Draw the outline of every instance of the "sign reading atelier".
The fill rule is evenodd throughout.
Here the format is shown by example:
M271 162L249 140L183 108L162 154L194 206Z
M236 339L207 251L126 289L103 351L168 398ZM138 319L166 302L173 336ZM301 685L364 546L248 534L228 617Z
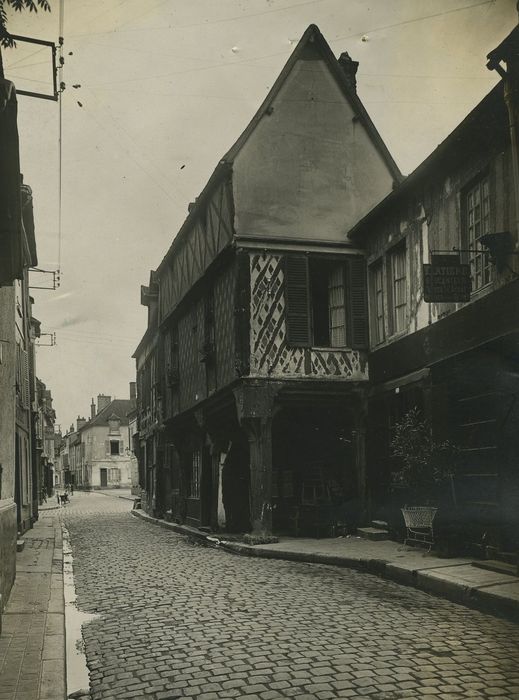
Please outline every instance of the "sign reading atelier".
M470 265L460 263L459 255L431 255L431 264L423 264L424 290L424 301L429 302L468 302L470 298L471 288Z

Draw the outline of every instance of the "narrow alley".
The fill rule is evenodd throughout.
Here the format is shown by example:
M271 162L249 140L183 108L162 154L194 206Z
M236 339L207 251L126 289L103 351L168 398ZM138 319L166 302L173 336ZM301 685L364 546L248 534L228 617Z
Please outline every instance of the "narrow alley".
M519 670L515 661L519 653L519 628L515 625L370 575L328 566L245 558L198 545L187 538L131 517L131 502L110 494L76 492L70 505L60 511L71 540L79 610L100 615L82 629L91 677L91 700L198 698L208 700L232 697L267 700L288 697L307 699L370 697L382 700L410 697L434 697L449 700L472 697L519 698Z

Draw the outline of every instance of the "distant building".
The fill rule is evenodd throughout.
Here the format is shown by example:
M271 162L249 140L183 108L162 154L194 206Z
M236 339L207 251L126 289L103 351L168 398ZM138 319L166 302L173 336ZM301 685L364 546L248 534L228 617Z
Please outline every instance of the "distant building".
M111 488L132 488L132 468L136 470L136 461L131 451L131 443L128 430L129 422L128 415L135 406L135 398L125 399L113 399L107 395L100 394L97 398L97 406L92 398L91 415L89 419L78 416L76 422L63 437L59 451L59 482L62 487L71 484L78 488L88 489Z
M56 413L52 405L52 397L51 392L41 380L36 378L36 404L37 408L35 429L37 458L39 463L40 504L44 498L53 494L55 475L54 469L56 460L56 443L57 437L55 430Z
M128 444L130 448L131 474L131 483L132 493L136 495L141 495L139 483L139 465L137 457L138 447L139 442L138 437L138 418L136 402L136 382L130 382L130 397L133 403L132 409L128 414Z

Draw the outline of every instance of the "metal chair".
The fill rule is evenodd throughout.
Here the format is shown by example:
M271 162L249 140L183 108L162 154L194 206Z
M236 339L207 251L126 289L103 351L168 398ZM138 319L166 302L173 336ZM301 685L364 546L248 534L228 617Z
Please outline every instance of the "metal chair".
M409 507L405 506L401 511L403 515L406 527L406 536L404 542L404 546L409 542L428 545L429 551L434 543L434 537L433 522L437 511L436 507L422 506Z

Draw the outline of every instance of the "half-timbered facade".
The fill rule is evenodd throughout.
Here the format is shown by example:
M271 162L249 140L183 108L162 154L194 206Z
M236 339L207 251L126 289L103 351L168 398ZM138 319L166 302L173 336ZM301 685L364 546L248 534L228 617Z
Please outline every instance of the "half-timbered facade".
M368 341L365 262L362 251L347 239L348 230L390 191L401 175L356 93L356 64L346 53L337 61L316 26L309 27L251 123L218 165L149 283L141 299L149 308L148 328L136 352L141 483L145 507L181 522L219 530L324 534L339 522L352 527L364 516L367 505L365 462L365 429Z
M508 74L426 160L411 175L355 227L350 238L367 252L370 317L370 375L368 472L373 486L373 504L380 517L399 516L400 499L391 495L390 483L392 466L390 444L392 425L408 410L417 406L430 421L437 440L448 439L460 449L455 478L445 497L448 507L439 510L438 527L459 546L470 546L495 558L496 550L518 551L519 473L517 461L519 416L517 398L519 391L519 272L517 210L519 183L514 177L514 162L518 159L517 144L510 140L510 122L505 98L507 79L512 81L512 62ZM454 272L453 264L469 265L470 287L466 300L447 300L426 298L422 266L436 260ZM514 78L516 90L518 77L516 62ZM515 30L514 47L519 36Z

